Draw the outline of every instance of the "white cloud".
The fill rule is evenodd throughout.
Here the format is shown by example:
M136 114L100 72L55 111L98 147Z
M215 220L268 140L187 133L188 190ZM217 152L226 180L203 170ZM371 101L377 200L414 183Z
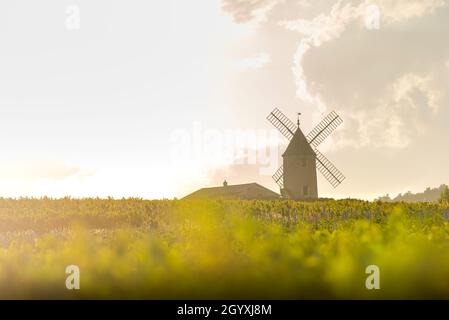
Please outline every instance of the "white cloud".
M445 5L445 0L341 0L337 1L321 0L317 1L283 2L279 12L289 12L302 8L298 13L304 18L279 21L270 21L276 17L283 17L277 13L269 17L269 22L279 25L287 30L297 32L300 36L293 58L292 70L296 87L296 96L311 110L313 121L318 121L324 113L336 108L346 119L345 131L336 140L336 146L345 146L362 147L370 145L377 147L403 148L409 145L416 134L423 134L427 129L425 118L440 111L442 98L441 87L438 83L438 75L433 74L432 70L412 70L419 59L428 59L430 66L433 62L428 55L431 51L440 52L439 48L431 48L434 43L422 44L418 50L409 42L419 39L412 39L416 28L420 26L416 21L434 13ZM224 1L225 7L237 22L246 22L254 20L254 13L258 10L269 12L282 1ZM238 69L249 68L261 68L268 62L267 55L259 55L237 62ZM389 28L396 28L398 23L407 23L406 27L399 29L405 31L408 38L401 39L398 35L398 28L388 33ZM372 52L365 48L372 45L367 39L378 41ZM422 30L417 30L415 35L425 37ZM397 46L398 42L403 42L404 46ZM432 33L431 27L426 33ZM432 37L425 39L433 41ZM378 69L372 68L378 64ZM416 56L416 61L411 60Z
M440 106L439 101L442 97L442 93L435 89L432 80L431 76L424 77L414 74L406 74L400 78L394 83L393 88L393 102L400 105L405 105L413 109L419 108L413 96L413 92L418 92L422 93L425 99L425 106L432 112L437 113Z
M447 4L445 0L378 0L373 0L372 3L378 5L380 9L383 18L386 23L394 23L399 22L413 18L421 17L425 15L434 13L436 9L443 7Z
M408 146L412 143L412 137L425 134L431 129L431 124L427 120L429 116L438 112L441 104L442 94L439 90L435 89L435 79L430 76L422 76L410 73L399 77L386 87L383 95L373 102L373 104L369 104L370 108L360 108L354 112L346 112L344 117L347 121L347 133L341 137L343 139L337 139L336 144L340 146L349 146L357 148L367 147L368 146L378 148L384 147L391 148L404 148Z
M356 6L350 4L340 0L332 7L329 14L321 14L311 20L307 20L301 19L293 21L281 21L280 25L291 31L295 31L300 33L305 36L299 43L293 62L293 72L295 76L295 80L297 89L297 96L306 102L315 105L320 113L326 112L327 108L319 94L312 94L309 90L307 80L303 66L303 61L306 54L312 47L319 47L324 43L338 38L344 31L349 23L361 17L365 13L366 3Z
M317 47L321 45L325 42L330 41L339 37L345 29L347 25L355 19L361 17L364 13L363 9L367 6L365 3L358 6L354 6L341 0L332 7L329 14L323 13L311 20L300 19L292 21L281 21L280 25L285 27L287 30L296 31L306 36L305 41L311 45Z
M315 119L320 114L329 111L330 107L339 109L348 121L345 134L337 145L359 147L370 145L378 147L403 148L411 143L411 137L426 130L425 121L419 121L421 117L429 117L423 113L436 114L441 108L443 96L441 87L431 69L418 73L409 71L402 73L395 70L404 64L404 71L408 68L413 68L415 62L404 60L424 52L429 66L435 63L427 54L433 50L438 53L438 49L422 46L414 51L407 51L409 39L404 39L405 47L397 47L389 38L384 29L398 22L431 14L444 5L444 1L357 1L341 0L332 5L328 13L321 13L311 19L299 19L291 21L281 21L280 25L291 31L296 31L302 35L293 60L293 72L295 77L297 96L303 101L311 105L315 111ZM359 50L365 44L364 39L369 37L366 29L383 31L383 36L375 38L379 46L384 45L383 50L396 50L389 54L389 60L379 51ZM378 6L380 14L379 28L371 28L373 21L367 21L367 14L369 19L373 19L373 7ZM385 73L371 68L372 63L385 63ZM359 77L364 74L367 81L363 84L364 77L351 79L351 75ZM319 58L325 58L329 64L323 65ZM349 34L358 42L348 42ZM353 53L352 57L344 57L345 52ZM343 56L331 57L340 51ZM369 87L369 83L374 81L375 87ZM393 38L397 35L397 31L391 34ZM345 91L332 88L332 85ZM372 49L380 51L382 47ZM394 66L395 59L399 62Z
M235 21L239 23L246 23L251 22L257 24L266 21L269 13L274 7L280 3L285 2L282 0L250 0L252 1L244 0L223 0L222 9L232 15Z

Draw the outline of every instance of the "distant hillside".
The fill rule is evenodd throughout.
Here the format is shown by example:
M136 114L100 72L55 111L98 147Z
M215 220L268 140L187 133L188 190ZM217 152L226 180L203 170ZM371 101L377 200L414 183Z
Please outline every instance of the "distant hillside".
M427 188L424 192L415 194L410 191L404 194L400 194L396 196L393 200L388 194L385 196L375 199L386 202L412 202L410 203L417 202L435 202L439 200L442 192L446 186L444 184L437 188Z

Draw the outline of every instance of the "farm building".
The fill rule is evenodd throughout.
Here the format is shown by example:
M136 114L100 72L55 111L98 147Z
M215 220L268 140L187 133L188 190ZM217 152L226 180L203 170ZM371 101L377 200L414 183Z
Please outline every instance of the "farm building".
M266 200L279 199L280 195L256 183L243 184L237 185L228 185L226 180L221 187L203 188L192 193L183 198L187 200L220 199L235 199L256 200L254 199L262 200Z

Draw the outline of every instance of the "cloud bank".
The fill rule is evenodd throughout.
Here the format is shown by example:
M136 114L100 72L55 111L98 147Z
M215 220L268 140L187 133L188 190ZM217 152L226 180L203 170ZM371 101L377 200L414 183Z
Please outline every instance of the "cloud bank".
M443 40L449 38L449 10L446 0L397 0L359 1L341 0L336 2L319 0L298 2L294 1L224 1L224 9L234 16L235 20L242 23L249 22L255 18L253 13L268 7L272 10L280 9L267 17L277 26L298 34L296 51L290 54L292 71L298 99L313 113L315 120L335 108L345 118L345 128L339 134L335 147L350 147L405 148L419 138L445 129L434 127L439 119L448 117L449 98L448 94L449 74L447 66L449 59L449 42ZM298 18L283 19L279 12L291 12L296 10Z

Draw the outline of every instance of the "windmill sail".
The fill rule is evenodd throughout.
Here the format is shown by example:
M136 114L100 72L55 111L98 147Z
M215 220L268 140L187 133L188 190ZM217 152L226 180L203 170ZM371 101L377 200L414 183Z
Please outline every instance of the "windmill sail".
M322 174L333 187L336 188L345 178L345 177L327 158L316 149L315 148L316 158L316 163L317 167Z
M329 115L320 122L306 137L308 141L312 148L315 148L323 142L338 126L342 124L343 121L335 111L332 111Z
M283 179L283 166L281 166L272 177L282 190L284 188Z
M288 140L291 140L295 133L297 129L297 126L290 120L279 110L276 108L269 114L267 118Z

